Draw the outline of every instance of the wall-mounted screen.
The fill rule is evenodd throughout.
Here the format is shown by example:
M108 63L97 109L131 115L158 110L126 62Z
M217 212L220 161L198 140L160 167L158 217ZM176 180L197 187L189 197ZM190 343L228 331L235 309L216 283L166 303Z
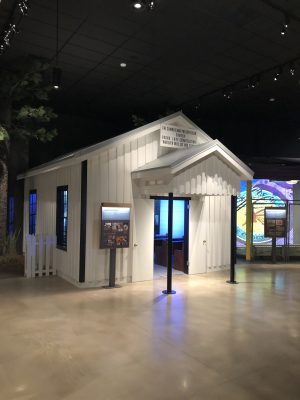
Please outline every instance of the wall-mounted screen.
M130 238L129 234L130 230L130 212L131 208L129 204L125 204L103 203L101 207L101 233L100 248L129 248Z

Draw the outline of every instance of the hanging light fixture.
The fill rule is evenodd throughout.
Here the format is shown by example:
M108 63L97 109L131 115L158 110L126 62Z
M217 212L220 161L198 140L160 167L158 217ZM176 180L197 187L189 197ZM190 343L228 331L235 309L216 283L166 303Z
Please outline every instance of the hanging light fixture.
M56 91L57 90L61 87L61 81L62 71L58 66L59 45L59 0L57 0L56 5L56 46L55 63L55 67L53 67L52 72L52 81L53 87Z

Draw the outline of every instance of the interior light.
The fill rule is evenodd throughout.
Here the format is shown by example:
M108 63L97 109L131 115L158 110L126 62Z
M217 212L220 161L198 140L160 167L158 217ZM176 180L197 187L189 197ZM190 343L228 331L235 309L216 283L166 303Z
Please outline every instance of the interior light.
M121 68L126 68L127 66L128 65L124 62L121 62L120 65Z
M293 63L291 63L289 69L291 75L294 76L295 74L295 64Z
M21 0L23 1L19 1L18 5L21 13L24 15L27 15L29 8L29 0Z
M274 81L277 81L282 73L282 67L279 67L276 73L275 74L274 79L273 77Z
M248 88L253 88L253 89L257 87L259 84L260 80L260 76L258 75L256 75L249 79L248 86Z
M283 28L282 28L280 33L281 33L282 36L286 35L287 31L286 27L284 25Z
M223 95L225 98L230 99L231 99L233 93L233 89L232 88L228 88L224 90Z
M290 21L288 16L285 17L284 28L286 28L287 29L289 25L289 23Z
M270 103L271 102L274 102L276 100L274 99L276 98L273 97L269 98Z
M144 0L132 0L131 3L132 6L134 10L139 11L143 10L145 8L145 4Z
M60 68L56 67L54 67L52 71L52 80L53 88L57 90L60 88L61 84L61 80L62 70Z
M289 184L290 184L294 185L298 183L300 181L296 180L290 180L286 182Z
M148 9L151 11L153 11L157 8L158 2L157 0L152 0L148 1Z

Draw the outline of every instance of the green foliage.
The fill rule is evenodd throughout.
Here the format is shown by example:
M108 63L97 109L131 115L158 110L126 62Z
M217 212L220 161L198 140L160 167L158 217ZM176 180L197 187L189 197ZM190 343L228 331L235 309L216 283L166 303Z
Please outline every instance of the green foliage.
M51 108L43 106L35 107L33 107L26 105L17 110L16 113L16 120L18 121L33 120L35 119L39 122L50 122L51 120L52 119L57 117L57 116L53 111Z
M49 64L43 60L32 58L25 58L16 62L17 66L14 71L2 69L0 72L0 97L5 98L9 98L14 101L35 100L37 99L47 101L49 98L48 94L52 89L52 87L46 83L45 77L45 73L49 68Z
M0 141L3 141L8 139L9 137L7 130L5 129L3 125L0 124Z
M27 139L33 139L45 142L50 141L57 135L57 131L51 127L51 123L57 116L50 107L44 105L49 99L49 93L53 88L48 84L47 77L47 72L49 68L49 64L43 60L32 58L26 58L18 62L15 70L0 70L0 101L1 105L0 124L0 141L6 141L13 137Z

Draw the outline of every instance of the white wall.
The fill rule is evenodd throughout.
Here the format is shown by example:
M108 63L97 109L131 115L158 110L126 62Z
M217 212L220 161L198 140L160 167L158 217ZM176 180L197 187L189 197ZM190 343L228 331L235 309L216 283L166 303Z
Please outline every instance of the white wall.
M131 178L131 171L157 158L160 150L159 143L159 132L157 131L149 135L103 151L92 157L88 160L87 206L87 236L86 259L86 285L98 285L105 284L108 279L109 250L99 248L100 238L100 206L102 202L124 202L133 204L133 186ZM123 282L130 282L132 277L133 253L131 248L129 249L117 250L117 258L116 281ZM134 220L132 217L131 224L131 245L133 242Z
M134 199L134 221L133 244L133 249L132 280L133 282L149 280L153 280L153 270L154 248L154 200L148 199Z
M81 165L79 164L70 167L62 168L56 171L38 175L25 180L24 197L24 235L28 233L29 229L29 192L34 189L37 190L37 217L36 234L56 234L56 191L57 186L68 185L68 222L67 251L55 249L54 254L54 262L59 275L74 283L78 282L79 276L79 254L80 232L80 206L81 184Z
M219 270L230 265L230 216L231 200L230 196L200 196L200 199L190 200L189 253L189 273L192 274L209 272Z
M235 195L239 192L240 186L240 178L236 172L227 165L214 154L192 166L191 166L181 173L175 176L174 176L172 184L174 189L174 193L178 195L184 194L191 195L189 194L218 195Z

